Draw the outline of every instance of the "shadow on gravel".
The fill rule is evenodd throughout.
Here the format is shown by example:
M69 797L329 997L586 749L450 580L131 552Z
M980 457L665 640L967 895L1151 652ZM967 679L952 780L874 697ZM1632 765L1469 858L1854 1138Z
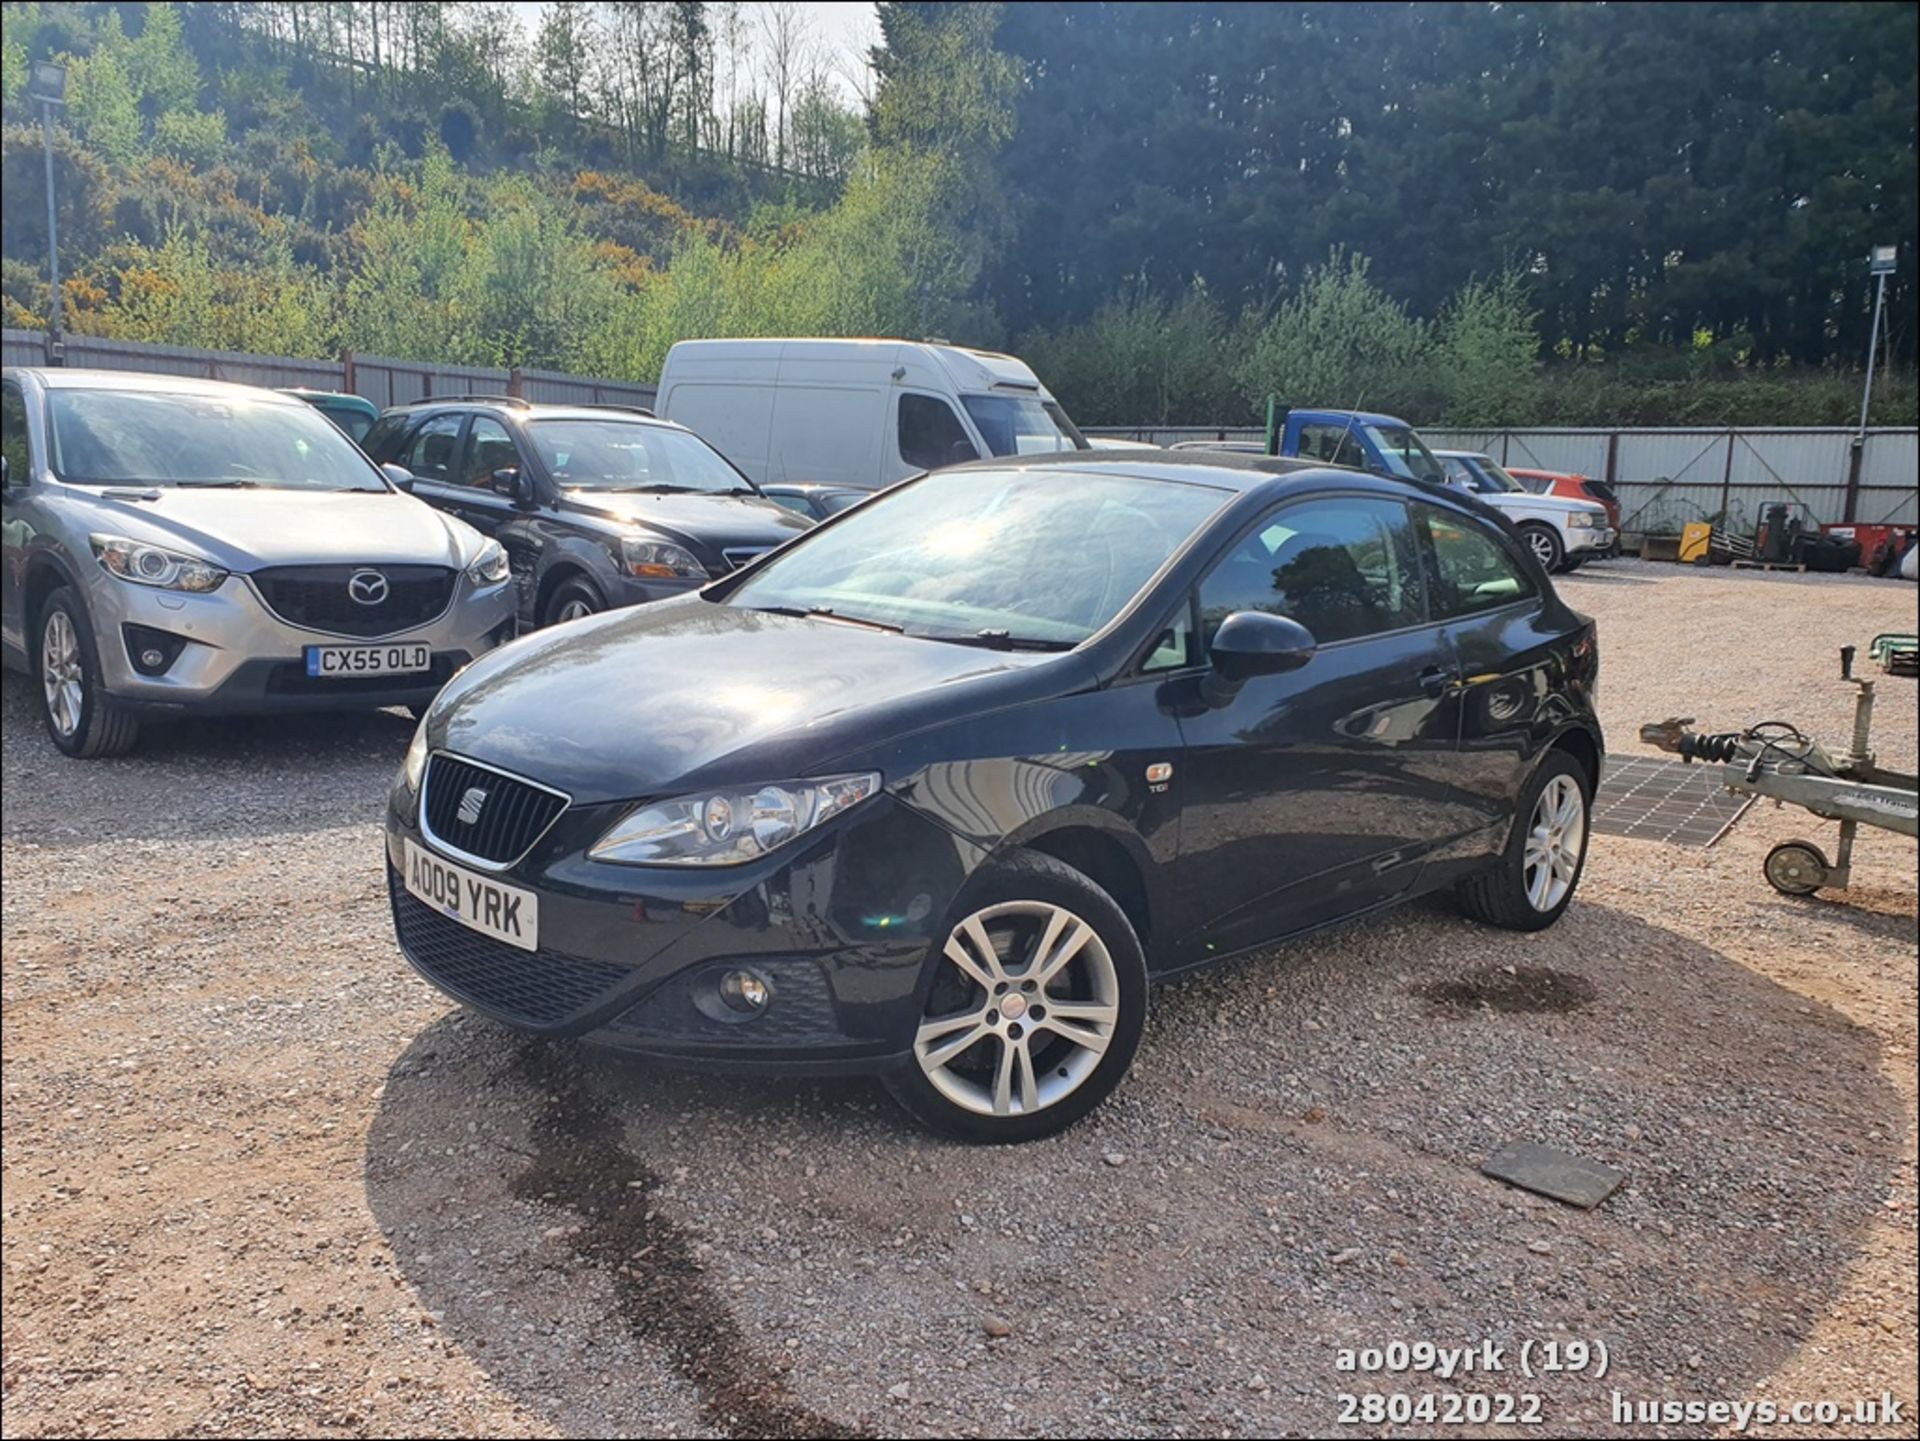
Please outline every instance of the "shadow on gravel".
M413 730L413 722L401 711L348 712L339 714L182 720L147 725L131 754L111 759L74 760L61 754L47 737L32 678L7 672L0 693L0 764L4 770L0 824L5 836L51 846L98 843L107 840L157 840L298 833L376 820Z
M918 1133L866 1082L742 1082L656 1071L569 1043L537 1045L458 1012L437 1021L394 1063L370 1134L365 1186L405 1283L497 1387L567 1435L706 1427L732 1435L833 1436L878 1429L993 1432L1017 1395L1024 1432L1326 1434L1336 1418L1335 1348L1411 1336L1605 1339L1614 1359L1607 1377L1555 1377L1550 1419L1574 1434L1610 1434L1609 1391L1698 1401L1745 1395L1803 1344L1832 1302L1896 1171L1903 1113L1872 1032L1687 938L1611 906L1579 904L1551 931L1527 937L1473 927L1433 902L1201 975L1161 992L1132 1077L1111 1102L1066 1136L1014 1148L963 1148ZM1590 1214L1540 1201L1477 1174L1486 1155L1512 1139L1557 1146L1630 1173L1623 1190ZM1437 997L1466 979L1473 1001L1436 1023ZM912 1412L891 1409L888 1384L916 1375ZM1012 1341L982 1340L987 1312L1013 1317Z
M1554 580L1555 586L1572 583L1577 585L1588 582L1597 582L1609 586L1640 586L1654 584L1653 578L1593 569L1589 564L1574 571L1555 575Z

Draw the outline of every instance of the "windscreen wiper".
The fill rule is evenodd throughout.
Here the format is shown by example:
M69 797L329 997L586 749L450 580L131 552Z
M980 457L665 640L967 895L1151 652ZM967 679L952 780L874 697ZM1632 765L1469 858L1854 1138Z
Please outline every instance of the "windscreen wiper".
M697 491L699 487L660 482L634 485L610 487L585 487L589 490L596 490L600 493L676 493Z
M983 629L971 635L928 634L926 638L945 643L1009 651L1064 652L1074 649L1076 642L1049 638L1014 635L1004 629Z
M904 628L890 623L841 614L828 607L798 607L773 605L742 607L760 613L780 615L796 618L824 619L838 623L894 634L904 634Z
M190 481L175 481L170 483L177 488L259 488L260 482L249 479L229 479Z

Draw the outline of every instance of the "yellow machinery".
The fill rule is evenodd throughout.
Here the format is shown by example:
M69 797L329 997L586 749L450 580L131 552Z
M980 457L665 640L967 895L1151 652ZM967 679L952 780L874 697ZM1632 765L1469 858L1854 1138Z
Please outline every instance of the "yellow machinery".
M1677 558L1683 564L1704 565L1710 563L1710 553L1713 528L1708 522L1688 522L1683 527Z

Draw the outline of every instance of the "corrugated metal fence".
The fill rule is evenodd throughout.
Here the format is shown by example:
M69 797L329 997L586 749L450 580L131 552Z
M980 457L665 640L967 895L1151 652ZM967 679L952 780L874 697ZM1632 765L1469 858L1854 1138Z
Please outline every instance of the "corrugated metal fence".
M1920 433L1912 428L1869 428L1855 469L1851 428L1740 428L1683 429L1512 429L1493 431L1422 430L1432 448L1480 451L1508 466L1574 472L1610 482L1621 499L1623 530L1675 534L1686 521L1718 517L1733 531L1753 531L1765 506L1778 502L1800 502L1815 522L1843 521L1920 523ZM1162 445L1202 439L1263 440L1259 427L1096 427L1085 433L1145 440Z
M344 352L335 360L256 355L71 335L65 337L65 365L200 376L268 387L300 387L357 393L381 407L450 394L480 393L517 395L532 401L651 406L656 392L651 386L536 369L509 369L460 366ZM47 362L44 333L6 328L0 335L6 365L41 365Z

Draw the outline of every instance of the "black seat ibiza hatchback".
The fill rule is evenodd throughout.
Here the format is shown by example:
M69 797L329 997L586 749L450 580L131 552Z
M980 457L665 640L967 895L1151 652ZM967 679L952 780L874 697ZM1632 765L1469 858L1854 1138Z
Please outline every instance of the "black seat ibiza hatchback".
M401 948L423 976L465 1004L524 1031L589 1039L659 1059L765 1072L875 1072L921 1121L970 1140L1015 1141L1055 1133L1092 1109L1122 1078L1139 1043L1152 981L1447 886L1476 920L1527 931L1556 921L1579 881L1603 743L1593 708L1596 638L1495 514L1465 495L1285 460L1066 454L959 466L900 484L695 594L539 631L481 658L447 686L422 722L389 798L389 893Z

